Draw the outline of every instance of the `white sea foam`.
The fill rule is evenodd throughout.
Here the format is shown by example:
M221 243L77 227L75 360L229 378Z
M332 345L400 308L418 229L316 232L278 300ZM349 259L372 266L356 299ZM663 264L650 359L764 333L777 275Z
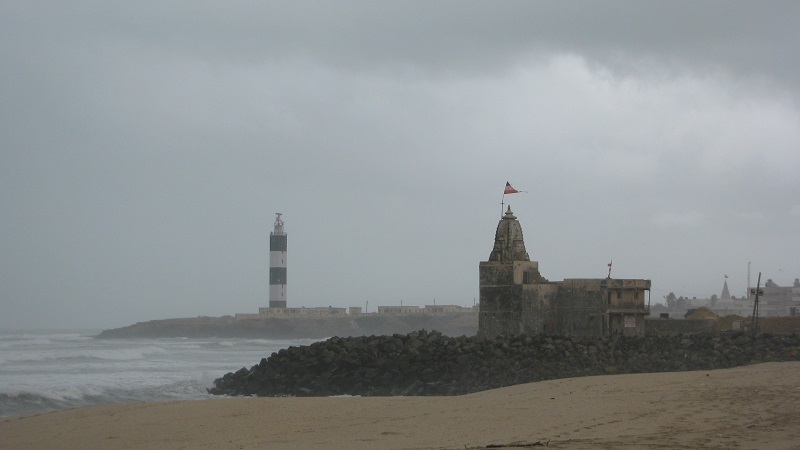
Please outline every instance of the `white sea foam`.
M105 360L115 361L136 360L142 359L150 355L164 354L168 351L162 347L154 346L145 346L147 347L115 349L68 349L58 348L36 351L30 349L7 351L2 357L2 361L17 362L64 361L78 361Z
M46 411L104 403L209 398L206 389L213 385L213 380L242 367L250 367L277 350L293 345L307 345L314 340L212 339L179 339L113 340L97 339L74 333L41 334L29 333L0 334L0 417L35 414Z
M253 345L260 345L272 347L278 346L280 348L286 348L290 346L294 346L309 345L315 342L319 342L319 339L305 339L283 340L254 339L253 339L242 340L246 343Z

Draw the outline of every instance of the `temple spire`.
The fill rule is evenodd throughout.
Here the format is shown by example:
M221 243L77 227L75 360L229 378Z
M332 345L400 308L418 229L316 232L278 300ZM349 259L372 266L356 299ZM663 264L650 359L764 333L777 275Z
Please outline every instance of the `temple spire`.
M496 231L494 247L488 261L531 261L525 247L522 229L509 205L507 210L502 218L499 222Z
M722 291L720 298L722 300L729 300L732 298L731 297L727 283L727 279L725 279Z

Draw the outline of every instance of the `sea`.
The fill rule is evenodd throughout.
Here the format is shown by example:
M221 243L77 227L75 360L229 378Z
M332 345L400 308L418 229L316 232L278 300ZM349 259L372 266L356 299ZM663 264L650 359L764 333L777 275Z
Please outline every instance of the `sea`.
M0 417L27 416L52 411L103 404L218 398L207 393L215 379L244 367L249 368L278 350L292 346L309 345L316 339L295 340L198 338L125 339L95 339L98 331L0 331Z

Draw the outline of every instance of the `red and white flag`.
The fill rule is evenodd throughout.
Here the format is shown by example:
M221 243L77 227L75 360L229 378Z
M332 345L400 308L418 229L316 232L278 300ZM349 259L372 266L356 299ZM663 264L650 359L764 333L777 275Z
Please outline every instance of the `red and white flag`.
M512 187L509 182L507 182L504 191L504 195L507 194L519 193L520 191L517 190Z

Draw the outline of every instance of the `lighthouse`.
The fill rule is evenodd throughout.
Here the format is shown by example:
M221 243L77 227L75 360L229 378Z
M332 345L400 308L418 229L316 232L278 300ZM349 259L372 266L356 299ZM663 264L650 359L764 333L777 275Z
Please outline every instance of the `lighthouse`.
M287 304L286 298L287 268L286 257L287 259L287 236L284 230L284 224L281 218L282 213L276 213L276 219L274 225L274 231L270 233L270 277L269 308L286 308Z

